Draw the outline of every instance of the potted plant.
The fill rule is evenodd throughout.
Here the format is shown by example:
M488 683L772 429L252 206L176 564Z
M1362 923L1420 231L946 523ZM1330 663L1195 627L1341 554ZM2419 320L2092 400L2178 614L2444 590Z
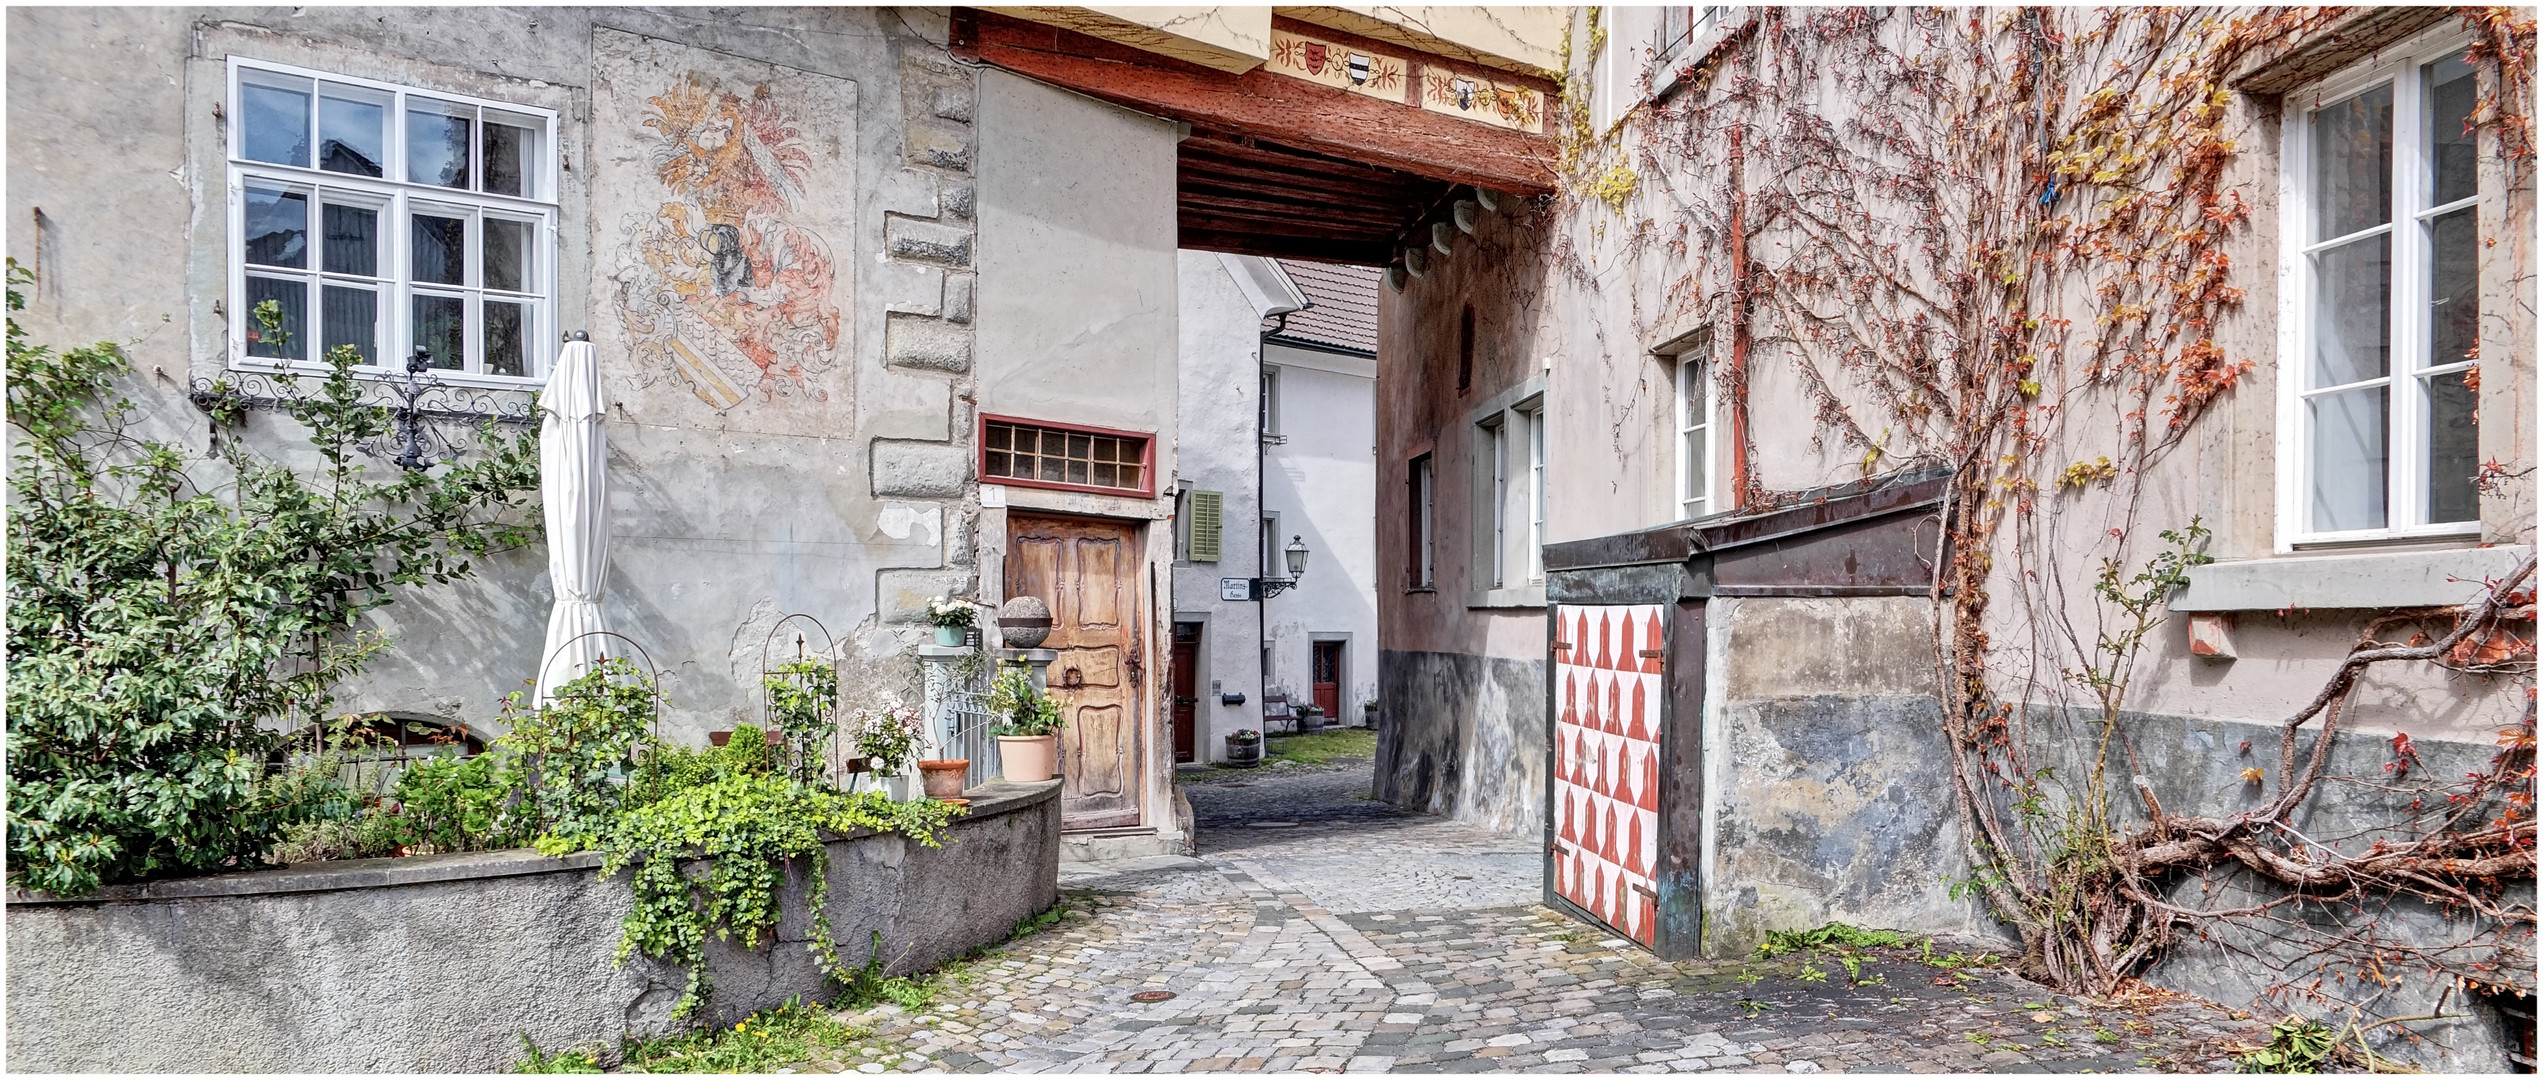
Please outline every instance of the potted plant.
M968 759L938 759L918 761L924 785L924 793L928 798L960 805L969 801L961 795L970 763Z
M986 702L991 716L998 721L992 731L998 742L1003 779L1010 782L1035 783L1051 780L1057 771L1056 736L1064 724L1059 703L1033 687L1027 667L1020 664L1006 664L993 682Z
M1256 729L1237 729L1224 736L1226 751L1226 764L1235 767L1251 768L1260 765L1262 749L1262 734Z
M1325 723L1323 711L1319 706L1308 704L1296 708L1297 722L1297 729L1300 734L1312 734L1320 731Z
M846 718L845 727L851 742L851 756L864 766L863 772L850 774L853 782L857 776L872 776L874 784L897 801L913 801L920 795L908 774L917 757L925 732L924 721L916 707L895 704L881 708L856 710Z
M971 600L943 595L930 598L927 607L927 619L935 629L935 643L944 646L959 646L964 644L968 633L975 624L978 606Z

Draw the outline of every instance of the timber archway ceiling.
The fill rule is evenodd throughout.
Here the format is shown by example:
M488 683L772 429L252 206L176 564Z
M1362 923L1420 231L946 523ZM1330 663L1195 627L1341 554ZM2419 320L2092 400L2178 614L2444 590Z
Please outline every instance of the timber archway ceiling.
M952 22L952 49L961 56L1190 126L1177 156L1180 247L1383 267L1463 185L1528 196L1553 190L1555 147L1549 132L1556 86L1540 74L1430 52L1280 16L1271 18L1265 60L1243 71L1243 58L1159 45L1140 27L1116 34L1106 17L1083 8L1007 9L1030 17L956 7Z

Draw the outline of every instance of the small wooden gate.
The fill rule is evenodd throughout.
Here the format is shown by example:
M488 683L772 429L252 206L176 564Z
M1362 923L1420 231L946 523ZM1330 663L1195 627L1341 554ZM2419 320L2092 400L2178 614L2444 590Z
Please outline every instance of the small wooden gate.
M1552 887L1558 897L1625 937L1653 948L1657 934L1661 839L1666 637L1666 614L1659 604L1557 606L1555 616L1552 775Z

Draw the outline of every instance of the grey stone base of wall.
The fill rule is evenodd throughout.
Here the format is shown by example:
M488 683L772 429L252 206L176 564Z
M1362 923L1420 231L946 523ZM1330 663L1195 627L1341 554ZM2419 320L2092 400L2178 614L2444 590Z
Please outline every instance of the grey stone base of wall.
M1705 890L1704 953L1727 958L1751 953L1769 930L1811 928L1830 921L2016 944L2017 939L1974 899L1952 900L1949 884L1969 877L1934 704L1922 697L1830 696L1733 701L1715 734L1714 863ZM2436 1013L2441 998L2455 1019L2387 1026L2373 1033L2379 1052L2424 1068L2495 1073L2507 1069L2500 1015L2410 958L2410 950L2433 950L2453 962L2496 962L2500 981L2533 988L2534 956L2530 925L2464 949L2475 924L2417 901L2345 901L2280 907L2267 919L2207 922L2187 930L2144 977L2159 985L2267 1015L2299 1014L2344 1023L2353 1005L2363 1022ZM2134 713L2122 725L2140 768L2169 813L2222 816L2261 805L2276 792L2276 726ZM2495 746L2419 740L2420 769L2399 784L2383 768L2393 755L2385 737L2360 733L2338 739L2326 775L2368 782L2323 782L2290 823L2304 835L2362 845L2379 825L2408 819L2413 798L2444 807L2444 788L2470 772L2488 772ZM2240 908L2285 895L2275 887L2256 889L2246 872L2222 870L2174 884L2172 902L2201 911ZM2080 722L2061 732L2034 714L2034 744L2061 748L2033 759L2056 770L2050 788L2083 774L2091 727ZM2380 983L2319 949L2338 925L2361 928L2389 947ZM2511 886L2499 902L2532 911L2535 886L2530 880ZM2143 822L2142 804L2130 798L2117 806L2123 828ZM2126 754L2114 746L2112 775L2127 784ZM2266 765L2268 785L2246 783L2241 770Z
M600 879L595 855L550 859L527 850L331 864L122 887L74 902L13 895L7 906L7 1068L14 1072L438 1072L498 1070L519 1059L524 1035L550 1051L660 1034L678 1027L668 1016L686 975L640 956L612 964L632 894L623 879ZM1033 785L986 784L937 849L895 835L865 834L829 842L829 915L842 961L857 967L879 946L887 973L918 972L1005 938L1017 922L1057 902L1059 782ZM795 996L822 1001L831 990L811 953L804 867L790 876L776 942L751 952L734 943L710 942L714 1020L724 1023Z
M1382 650L1379 657L1379 699L1382 703L1375 768L1375 795L1390 804L1464 821L1514 835L1537 835L1544 830L1547 740L1545 664L1540 660L1517 660L1453 653Z

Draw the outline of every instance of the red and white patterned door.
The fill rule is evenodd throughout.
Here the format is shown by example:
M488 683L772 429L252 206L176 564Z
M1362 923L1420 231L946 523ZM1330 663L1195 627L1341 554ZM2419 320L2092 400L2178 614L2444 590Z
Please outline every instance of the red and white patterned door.
M1658 859L1664 639L1663 606L1656 605L1558 606L1556 613L1553 797L1553 876L1556 894L1621 934L1650 948L1654 943L1658 910L1655 879Z

